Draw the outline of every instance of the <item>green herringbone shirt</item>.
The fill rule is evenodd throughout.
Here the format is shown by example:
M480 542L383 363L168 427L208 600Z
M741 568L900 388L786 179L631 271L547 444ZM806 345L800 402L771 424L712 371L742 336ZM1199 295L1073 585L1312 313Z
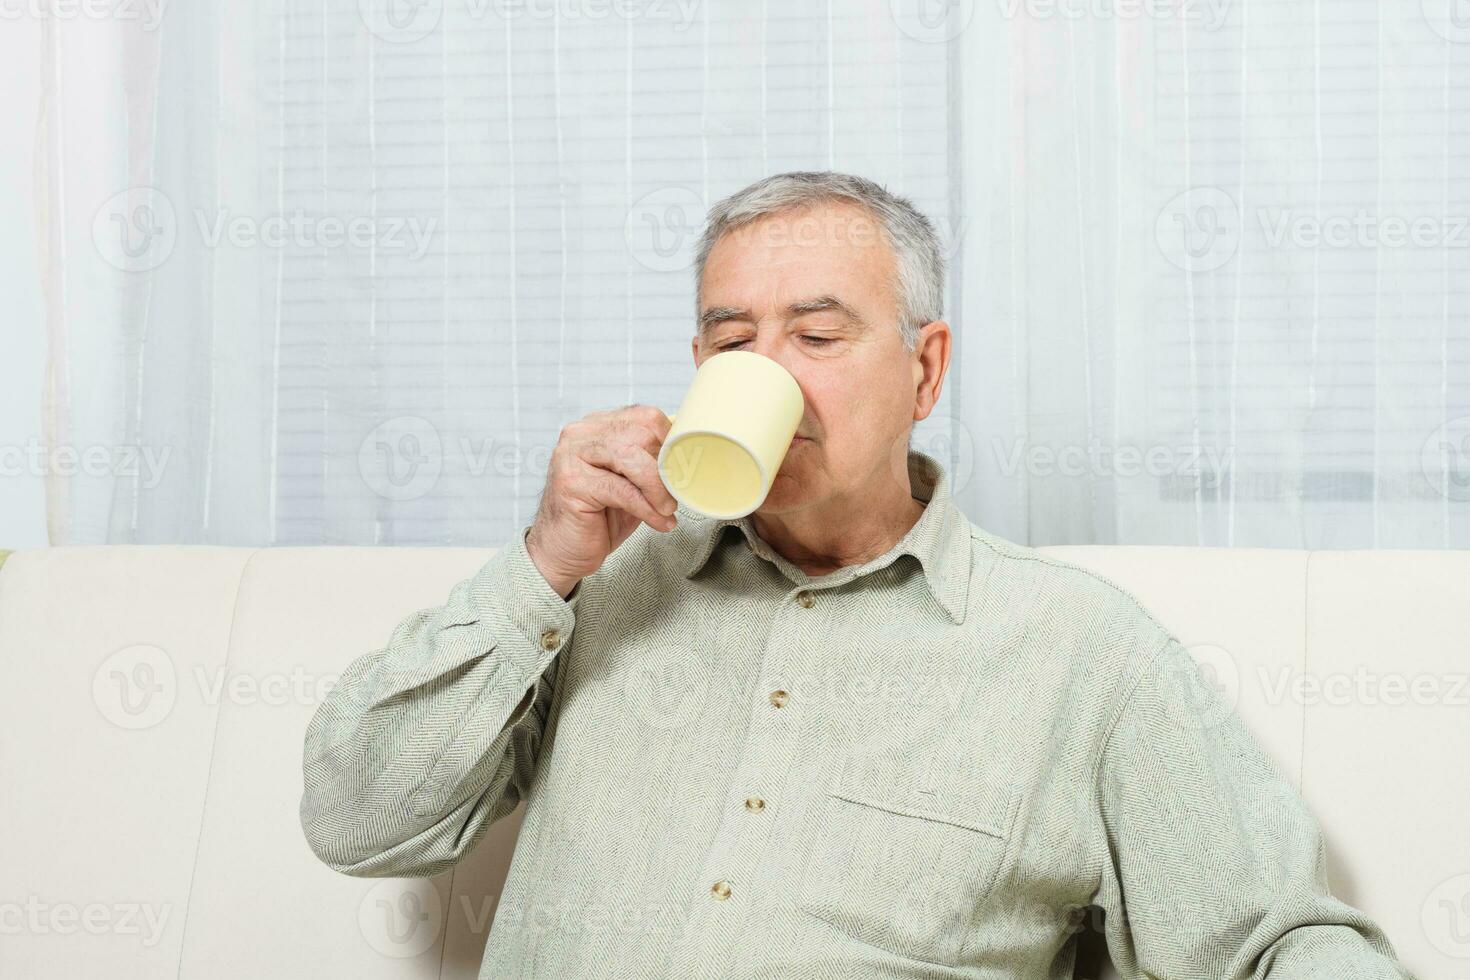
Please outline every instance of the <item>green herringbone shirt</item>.
M523 799L528 808L480 970L484 980L603 978L1071 978L1080 912L1091 903L1106 911L1106 941L1122 978L1407 978L1376 923L1326 893L1320 829L1294 790L1195 667L1190 653L1129 594L1100 576L990 534L969 522L950 499L947 476L932 458L912 451L909 475L924 515L887 554L813 578L770 550L749 523L681 516L672 533L641 527L563 602L532 565L521 532L437 607L408 614L384 646L352 661L306 730L301 821L314 853L338 872L367 877L432 875L450 868Z

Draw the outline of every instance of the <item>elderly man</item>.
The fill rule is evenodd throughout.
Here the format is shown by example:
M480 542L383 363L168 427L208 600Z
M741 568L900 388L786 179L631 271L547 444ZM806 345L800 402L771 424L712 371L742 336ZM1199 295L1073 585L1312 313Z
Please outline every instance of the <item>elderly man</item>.
M1099 576L983 531L957 510L937 461L909 449L909 432L938 402L951 352L951 330L942 320L943 256L931 223L907 202L866 180L835 173L787 173L759 181L714 206L698 254L696 364L725 350L747 350L780 362L801 385L807 411L763 507L739 521L679 514L654 465L670 422L651 405L593 413L561 430L537 517L438 607L409 614L383 647L352 662L307 729L301 820L313 851L334 870L359 877L429 876L449 869L522 800L528 804L513 863L487 942L481 978L1065 978L1073 975L1079 923L1089 905L1104 910L1106 943L1123 978L1400 978L1408 976L1376 923L1326 892L1322 835L1299 797L1196 669L1188 651L1127 592Z

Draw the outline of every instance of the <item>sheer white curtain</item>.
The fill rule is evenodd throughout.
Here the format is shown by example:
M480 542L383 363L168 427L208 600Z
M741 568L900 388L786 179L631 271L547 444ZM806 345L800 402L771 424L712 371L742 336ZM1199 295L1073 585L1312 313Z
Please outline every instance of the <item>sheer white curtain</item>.
M956 408L976 464L965 501L974 518L1010 538L1031 543L1188 544L1311 548L1470 548L1470 93L1470 24L1451 2L1221 0L1162 4L1027 3L979 4L951 54L963 68L964 139L958 162L965 219L957 318L964 336Z
M1465 287L1467 38L1434 4L1238 2L1152 5L872 1L859 4L445 0L197 2L145 19L50 24L44 193L50 350L47 441L84 461L50 477L53 542L497 544L530 518L559 426L585 412L640 400L673 409L692 372L690 250L707 203L771 171L832 168L864 174L910 197L941 225L953 263L950 315L959 342L944 401L914 441L949 462L962 504L976 522L1023 543L1158 543L1328 547L1470 547L1470 330ZM1405 248L1385 242L1398 222L1422 230Z
M53 281L54 360L70 383L56 388L53 438L59 442L147 447L163 464L74 476L54 487L54 540L255 543L499 543L531 517L559 427L590 410L648 401L673 411L693 371L691 250L706 204L771 171L833 167L871 175L944 218L950 187L946 47L900 29L886 5L659 2L566 4L439 0L419 4L265 2L169 6L157 31L113 24L132 44L157 48L157 76L134 80L152 93L151 122L123 133L104 161L109 180L58 140L57 270L81 267L90 281ZM98 79L63 42L54 55L60 93L80 100Z

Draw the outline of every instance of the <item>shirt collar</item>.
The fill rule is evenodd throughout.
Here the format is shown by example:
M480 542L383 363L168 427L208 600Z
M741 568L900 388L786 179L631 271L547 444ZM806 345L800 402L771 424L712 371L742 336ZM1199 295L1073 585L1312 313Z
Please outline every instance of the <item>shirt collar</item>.
M920 564L932 595L956 625L964 622L972 569L970 524L953 502L949 475L934 458L918 450L908 450L907 464L913 497L925 503L924 511L912 528L887 553L864 564L840 568L820 578L823 584L838 584L889 565L903 554L913 556ZM708 519L693 533L690 558L684 575L691 578L703 568L725 536L726 527L739 527L753 551L800 578L808 578L773 550L756 532L751 516L734 519Z

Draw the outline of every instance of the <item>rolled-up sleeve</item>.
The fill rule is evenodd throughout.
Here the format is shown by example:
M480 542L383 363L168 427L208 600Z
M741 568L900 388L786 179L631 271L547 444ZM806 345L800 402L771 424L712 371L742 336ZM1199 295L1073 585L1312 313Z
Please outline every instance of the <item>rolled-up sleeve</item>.
M1099 751L1095 782L1102 875L1096 902L1105 912L1106 942L1115 967L1124 980L1270 978L1338 980L1413 980L1379 926L1362 912L1331 896L1326 885L1325 852L1320 826L1297 793L1178 640L1168 635L1130 682Z
M453 586L445 605L418 610L399 621L385 645L352 660L315 712L305 731L300 819L308 843L319 859L338 872L359 877L427 877L451 867L476 844L490 824L512 811L531 783L555 683L556 659L570 642L583 584L566 601L551 588L527 554L523 527L508 545L496 552L475 574Z

